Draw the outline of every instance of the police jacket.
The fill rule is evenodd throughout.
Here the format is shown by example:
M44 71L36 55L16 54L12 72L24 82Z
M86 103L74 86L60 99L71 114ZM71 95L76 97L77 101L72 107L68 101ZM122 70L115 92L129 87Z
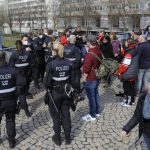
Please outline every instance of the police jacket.
M52 60L52 52L51 47L52 41L51 37L47 36L46 37L44 41L44 42L46 45L45 49L44 47L45 61L48 62L51 58Z
M60 85L65 85L66 83L70 83L71 85L71 74L72 66L70 61L69 60L58 57L56 58L47 65L46 70L46 87L50 89L54 88L53 87L53 86Z
M28 71L29 70L31 66L30 67L31 63L31 57L30 53L24 50L23 50L19 52L17 51L16 51L13 53L12 54L10 58L10 66L14 67L19 71Z
M44 59L44 47L43 49L44 39L46 38L42 37L44 38L36 37L38 38L34 39L33 44L33 46L36 56L42 57L40 58Z
M80 68L81 66L81 59L82 57L81 50L73 44L70 44L70 43L66 45L64 49L64 58L65 58L72 62L72 67L75 68Z
M2 100L6 100L10 97L13 101L12 97L14 97L16 93L17 76L16 69L13 67L11 67L5 64L6 65L0 65L0 101Z

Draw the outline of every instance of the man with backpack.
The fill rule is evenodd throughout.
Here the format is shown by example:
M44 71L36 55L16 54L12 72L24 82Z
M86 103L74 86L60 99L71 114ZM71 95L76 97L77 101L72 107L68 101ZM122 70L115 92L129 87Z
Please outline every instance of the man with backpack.
M98 69L101 63L94 56L95 54L98 58L99 57L101 56L101 52L99 48L98 49L97 38L95 36L91 35L89 35L87 39L87 44L89 48L89 50L85 57L84 63L83 66L83 71L84 85L87 95L89 101L89 105L90 109L89 114L81 118L85 121L95 121L97 116L98 118L100 115L100 105L99 107L100 101L100 97L98 91L99 82L101 82L96 78L95 71L93 70Z

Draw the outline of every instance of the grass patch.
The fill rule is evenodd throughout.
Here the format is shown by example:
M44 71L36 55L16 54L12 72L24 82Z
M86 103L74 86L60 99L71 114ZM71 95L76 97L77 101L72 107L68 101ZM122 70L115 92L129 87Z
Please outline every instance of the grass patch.
M3 46L6 47L11 47L15 45L15 42L13 41L9 41L4 39L3 42Z

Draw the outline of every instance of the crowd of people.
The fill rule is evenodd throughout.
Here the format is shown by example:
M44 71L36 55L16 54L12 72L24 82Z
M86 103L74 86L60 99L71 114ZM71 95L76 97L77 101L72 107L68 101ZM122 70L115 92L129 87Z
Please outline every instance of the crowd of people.
M30 93L30 85L33 80L35 88L40 89L40 85L43 84L46 89L45 102L48 106L53 122L53 128L55 133L52 139L56 145L61 145L61 124L64 130L66 145L71 144L71 127L70 108L74 111L76 110L76 106L79 101L83 99L82 93L84 87L89 103L89 114L82 117L82 121L92 122L99 118L101 113L100 106L100 100L99 87L101 79L96 76L97 71L101 66L101 72L103 69L103 75L106 71L106 67L102 68L103 64L103 60L115 61L117 64L116 71L112 74L105 75L103 80L107 86L112 84L112 80L111 76L117 77L122 85L124 93L117 93L116 96L124 97L120 107L129 107L135 104L135 100L136 94L139 98L136 110L134 115L127 125L123 129L121 136L122 140L139 122L140 126L140 137L143 133L146 144L150 150L150 24L143 32L143 30L137 35L133 30L130 34L130 37L121 41L117 40L117 36L114 32L108 33L104 31L98 34L98 36L92 35L85 36L79 25L73 33L71 28L66 29L63 34L59 37L54 36L53 30L44 29L37 32L35 38L33 38L32 33L24 34L21 39L16 41L16 51L13 52L11 56L8 65L5 60L5 54L2 50L0 53L0 119L2 120L3 115L6 114L6 126L10 148L14 148L16 144L15 135L16 137L15 122L15 117L16 113L19 114L21 108L24 110L27 117L31 117L32 115L28 107L27 99L32 99L33 97L32 93Z

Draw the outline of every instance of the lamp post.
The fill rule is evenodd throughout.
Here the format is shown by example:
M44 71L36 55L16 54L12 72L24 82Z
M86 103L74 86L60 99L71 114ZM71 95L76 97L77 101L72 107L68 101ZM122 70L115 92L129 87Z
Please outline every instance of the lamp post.
M141 0L141 23L142 21L141 25L143 29L144 27L144 22L145 18L144 13L144 0Z

